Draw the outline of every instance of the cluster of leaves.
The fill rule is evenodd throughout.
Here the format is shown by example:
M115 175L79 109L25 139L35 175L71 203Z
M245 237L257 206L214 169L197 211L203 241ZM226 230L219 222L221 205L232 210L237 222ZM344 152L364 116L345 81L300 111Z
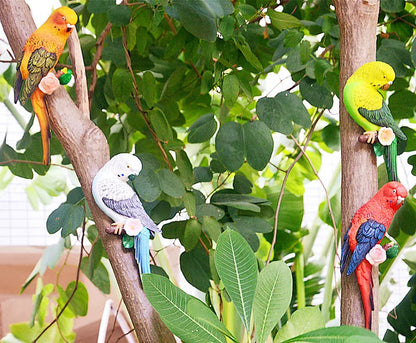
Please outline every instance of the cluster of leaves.
M209 308L170 284L166 278L150 275L143 279L149 300L161 295L178 302L157 309L171 330L180 336L180 325L170 317L181 312L191 324L189 335L208 331L224 341L224 335L241 341L236 332L220 323L211 310L222 317L216 308L217 301L233 301L249 336L252 305L257 338L264 341L270 333L282 340L295 336L283 333L290 330L290 324L278 331L272 330L277 322L294 321L311 314L304 309L323 288L322 264L315 261L310 250L321 222L333 226L326 200L320 206L318 224L310 227L309 241L303 238L309 233L302 225L304 184L315 179L321 164L321 155L339 150L339 129L337 118L329 111L339 93L339 27L330 0L308 1L292 0L279 2L266 0L147 0L117 5L115 0L90 0L70 3L80 16L78 27L87 28L79 34L85 64L95 67L87 75L92 97L91 118L108 138L111 155L134 150L143 163L143 170L132 184L142 200L145 208L156 223L170 219L185 209L189 219L163 224L163 237L180 241L185 249L180 258L181 271L189 283L206 294ZM378 35L377 58L393 65L397 77L387 101L395 118L413 120L416 96L407 89L414 72L415 52L407 50L413 39L412 24L414 5L401 0L381 1L380 22L385 33ZM274 224L277 230L271 258L286 262L293 271L293 294L281 315L274 318L257 314L265 307L259 301L263 278L273 278L288 286L288 282L276 277L274 268L283 268L282 262L272 262L259 273L254 265L248 288L252 297L242 303L233 290L234 280L227 279L226 263L221 263L221 246L235 237L239 250L244 248L249 257L255 252L259 265L263 268L274 238ZM66 201L50 215L47 224L48 233L61 232L62 237L76 234L84 219L84 200L81 190L75 189L68 194ZM93 225L86 230L93 249L82 261L82 271L106 294L109 290L108 274L102 262L105 252ZM27 125L23 138L15 149L4 142L0 149L0 161L21 160L41 160L40 136L30 134L33 118ZM7 164L13 174L27 178L46 173L48 167L14 162ZM291 83L286 89L281 81L263 97L264 82L284 68L290 73ZM337 229L340 224L339 184L329 194ZM324 321L334 318L332 287L325 289ZM407 151L414 151L416 146L414 129L404 127L408 140ZM62 155L64 164L69 162L58 141L52 138L52 155ZM8 92L13 82L13 69L9 68L0 89ZM66 50L59 61L65 64L70 63ZM296 143L304 147L310 160L305 158ZM413 217L416 208L411 201L407 203ZM406 243L415 234L407 231ZM326 267L333 270L333 258ZM332 245L328 255L336 255ZM414 163L416 156L410 156L409 163ZM71 96L75 96L73 89L68 89ZM268 329L258 331L258 325ZM98 67L93 63L99 57ZM237 276L243 270L236 268Z
M211 266L216 275L217 282L221 279L224 288L216 290L215 296L220 300L211 302L212 309L196 298L189 295L173 285L167 278L154 274L143 275L143 284L145 292L149 300L170 330L185 342L201 341L206 342L226 342L226 337L235 342L239 342L218 318L221 312L219 304L229 298L235 306L238 313L247 332L246 336L251 336L251 317L255 323L254 340L259 343L264 343L271 332L277 325L288 308L291 300L292 286L292 279L290 270L285 263L276 260L268 265L259 273L256 258L251 248L245 239L238 233L229 228L220 235ZM324 329L325 322L320 311L317 307L305 307L296 310L286 324L277 331L273 342L325 341L329 339L341 341L347 337L356 341L369 341L380 342L376 335L364 329L358 328L341 327ZM222 315L227 317L227 311L223 311Z

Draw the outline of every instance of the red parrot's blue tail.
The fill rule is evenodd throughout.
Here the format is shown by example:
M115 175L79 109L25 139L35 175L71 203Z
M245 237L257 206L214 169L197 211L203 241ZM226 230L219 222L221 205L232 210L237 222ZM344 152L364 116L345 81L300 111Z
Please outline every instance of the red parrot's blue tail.
M372 270L372 266L365 258L357 267L355 271L362 298L363 306L364 310L365 324L365 328L371 330L372 312L374 310L373 293L372 291L373 287Z

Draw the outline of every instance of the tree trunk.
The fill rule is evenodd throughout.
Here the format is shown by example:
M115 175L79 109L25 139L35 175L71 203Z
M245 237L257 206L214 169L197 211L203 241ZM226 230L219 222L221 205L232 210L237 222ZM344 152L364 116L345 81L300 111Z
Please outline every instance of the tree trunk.
M358 142L358 138L363 131L348 114L342 102L342 91L349 76L360 66L367 62L376 60L376 34L379 6L379 0L334 0L340 29L341 58L340 65L340 119L341 141L342 181L341 191L342 233L343 237L356 210L371 198L376 192L378 188L377 181L377 171L376 158L371 145ZM341 279L341 324L346 325L364 326L364 314L360 291L354 274L345 278L344 274ZM373 331L378 332L378 281L373 289L375 309L373 313ZM373 272L373 276L379 274Z
M114 235L106 234L104 229L112 224L108 217L104 215L96 205L91 194L91 186L93 178L99 170L109 159L109 148L105 137L101 130L91 121L85 112L85 108L81 104L82 112L77 108L62 86L52 95L47 97L50 123L54 132L62 144L70 159L81 185L112 267L125 304L135 328L136 334L140 342L152 343L167 342L176 342L173 336L163 323L148 301L142 289L137 266L132 253L126 253L123 249L119 238ZM36 28L26 3L22 0L0 0L0 20L11 47L16 57L20 57L25 41Z

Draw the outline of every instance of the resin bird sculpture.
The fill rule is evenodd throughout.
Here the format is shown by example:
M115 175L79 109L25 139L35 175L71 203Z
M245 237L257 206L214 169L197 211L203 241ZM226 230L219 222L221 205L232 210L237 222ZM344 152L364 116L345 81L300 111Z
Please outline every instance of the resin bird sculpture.
M350 275L355 271L362 298L366 328L371 330L371 319L374 308L372 288L373 288L372 269L371 259L367 254L381 241L389 227L395 213L402 205L408 193L405 187L401 183L393 181L385 184L370 200L357 210L351 221L350 226L344 237L341 254L341 273L347 268L346 276ZM351 254L351 258L347 267L347 260Z
M38 86L41 81L56 65L65 45L67 39L75 27L78 18L75 12L69 8L64 6L54 10L45 23L32 33L26 42L23 49L22 55L17 64L17 72L14 90L14 98L15 104L19 99L23 106L30 97L33 109L38 119L41 133L43 150L43 164L48 165L50 162L50 132L47 108L44 99L44 93L40 90Z
M141 171L142 167L141 160L132 154L122 153L115 156L102 167L94 178L92 185L92 193L96 203L102 211L115 222L111 225L115 228L114 233L119 234L124 230L128 236L132 236L135 252L135 257L140 268L141 274L150 273L149 244L150 235L154 236L155 232L160 232L160 230L145 211L139 198L135 191L130 187L127 181L130 180Z
M389 108L379 90L387 90L396 77L393 68L386 63L377 61L367 63L358 68L347 81L343 93L343 97L345 106L348 112L355 121L359 125L365 130L364 134L368 135L368 143L374 143L377 136L380 143L375 144L374 149L377 156L383 155L386 166L389 181L398 181L397 170L397 153L398 140L406 141L407 137L401 130L393 118Z

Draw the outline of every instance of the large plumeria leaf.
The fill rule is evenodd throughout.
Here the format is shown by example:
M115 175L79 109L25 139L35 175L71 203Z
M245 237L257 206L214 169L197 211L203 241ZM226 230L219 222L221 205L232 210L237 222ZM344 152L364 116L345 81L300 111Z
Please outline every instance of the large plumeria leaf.
M215 264L219 275L247 330L250 330L251 313L258 272L256 258L252 250L246 240L238 233L232 230L228 229L222 233L218 240L215 255Z
M154 274L144 274L142 277L144 291L149 301L158 313L169 330L185 342L194 343L216 342L221 343L225 343L224 328L221 323L214 314L211 316L207 313L205 305L197 299L189 295L174 285L166 278L162 276Z
M325 342L338 343L371 343L382 342L374 333L366 329L358 327L350 326L340 326L338 327L332 327L315 330L295 337L285 341L282 343L298 343L302 342L315 343Z
M292 314L290 318L287 322L278 332L274 339L274 343L279 343L297 336L304 333L323 328L325 327L325 322L322 316L321 312L318 307L305 307L297 310Z
M279 261L275 261L266 266L261 272L259 276L256 288L253 306L253 314L255 329L256 341L259 343L265 342L271 331L277 324L289 306L292 294L292 276L289 267L283 262Z

